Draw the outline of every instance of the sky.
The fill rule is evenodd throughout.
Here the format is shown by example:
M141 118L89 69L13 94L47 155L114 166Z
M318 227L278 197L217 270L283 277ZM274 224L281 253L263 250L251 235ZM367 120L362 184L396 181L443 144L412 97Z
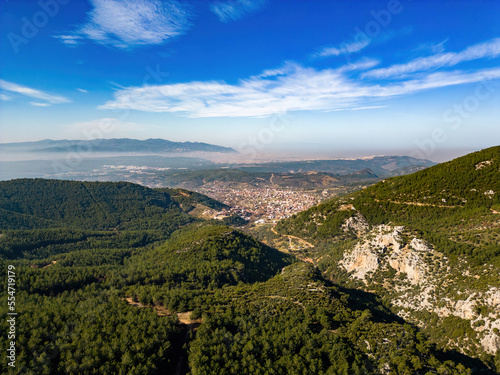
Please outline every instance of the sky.
M440 161L471 151L500 144L500 1L360 0L214 0L210 1L112 0L0 0L0 143L34 141L43 139L162 138L174 141L199 141L232 147L244 154L311 151L339 156L365 156L371 154L402 154Z

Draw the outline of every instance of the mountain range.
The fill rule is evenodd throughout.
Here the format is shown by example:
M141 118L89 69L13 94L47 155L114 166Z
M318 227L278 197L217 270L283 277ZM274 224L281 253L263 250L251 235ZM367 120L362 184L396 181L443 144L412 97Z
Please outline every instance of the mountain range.
M46 141L5 144L0 144L1 155L5 161L0 161L0 180L5 180L25 177L138 182L144 185L157 186L162 183L172 187L177 185L188 188L193 188L197 185L189 185L195 176L208 179L218 176L234 180L238 174L247 180L252 177L269 179L273 174L283 176L272 180L282 186L289 186L309 188L331 185L338 185L338 181L373 180L377 177L381 178L412 173L434 165L432 161L404 156L381 156L369 158L297 161L293 162L278 162L258 164L240 163L216 163L202 157L185 156L181 152L223 152L231 154L235 150L218 146L196 143L173 143L180 146L169 146L172 142L161 140L119 140L102 140L102 144L91 141L81 141L86 143L74 143L79 141ZM176 153L180 155L161 155L161 153Z
M199 142L174 142L163 139L151 139L141 140L124 138L118 139L104 139L82 140L50 140L50 139L33 142L5 143L0 144L0 146L4 151L19 152L32 152L39 153L43 152L50 153L73 152L89 154L102 152L111 153L171 153L204 152L236 153L235 149Z
M251 172L244 169L237 169L225 168L221 169L190 171L178 171L164 175L162 181L169 186L180 187L191 189L202 187L206 184L217 182L227 184L248 184L249 186L262 187L300 188L307 189L323 188L358 183L373 183L380 178L368 168L357 172L343 175L330 173L318 172L274 173L270 172Z
M378 176L383 177L387 177L412 173L437 164L429 160L413 158L409 156L375 156L371 157L367 157L347 159L317 160L296 161L286 162L278 162L244 165L238 167L243 170L253 172L295 173L300 172L323 172L344 175L358 172L364 169L369 169Z

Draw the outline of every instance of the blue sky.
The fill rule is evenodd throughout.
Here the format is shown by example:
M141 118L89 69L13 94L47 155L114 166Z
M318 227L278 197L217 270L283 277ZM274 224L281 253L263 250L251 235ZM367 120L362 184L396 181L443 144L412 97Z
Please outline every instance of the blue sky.
M44 139L88 139L96 137L163 138L178 141L201 141L261 152L310 148L335 154L404 153L436 160L455 153L500 144L500 1L458 1L391 0L387 1L265 0L166 1L154 0L43 0L37 1L1 0L0 121L0 142L29 141Z

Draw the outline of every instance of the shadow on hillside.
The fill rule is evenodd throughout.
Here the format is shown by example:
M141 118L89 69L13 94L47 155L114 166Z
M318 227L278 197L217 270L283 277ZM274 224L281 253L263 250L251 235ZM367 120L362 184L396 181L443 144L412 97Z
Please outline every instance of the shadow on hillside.
M450 350L446 351L436 350L437 357L440 361L444 361L451 360L457 363L463 364L465 366L472 369L472 375L493 375L498 373L488 368L486 364L479 359L470 357L455 350Z
M377 322L386 323L397 322L401 324L407 323L404 319L392 312L389 307L385 305L381 298L376 294L357 289L343 287L338 285L332 284L336 286L341 294L342 293L349 295L348 307L354 310L359 310L363 311L367 309L372 313L373 321Z
M406 321L391 311L387 305L386 307L380 297L375 294L356 289L341 287L337 285L339 292L349 295L348 307L354 310L364 310L368 309L372 313L373 321L384 323L397 322L401 324L408 324L419 329L415 325ZM438 359L443 362L450 360L464 365L472 370L472 375L488 375L497 373L489 368L484 362L477 358L470 357L455 350L445 350L436 349L435 353Z

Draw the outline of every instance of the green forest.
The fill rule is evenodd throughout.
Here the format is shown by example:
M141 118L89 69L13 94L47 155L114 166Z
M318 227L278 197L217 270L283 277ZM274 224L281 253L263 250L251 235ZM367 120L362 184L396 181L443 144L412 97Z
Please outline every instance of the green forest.
M500 265L500 246L494 243L477 241L459 241L450 239L449 232L456 232L461 237L471 237L473 232L479 227L483 227L486 231L497 232L494 223L498 218L493 211L500 208L500 147L493 147L405 176L392 177L362 190L341 198L335 198L279 222L276 226L276 231L287 234L297 234L317 244L336 243L343 240L357 238L356 234L351 231L346 232L342 230L341 225L346 218L353 216L359 211L372 227L381 224L403 225L416 231L430 242L439 246L440 250L449 256L470 255L477 265L489 261ZM357 210L339 208L346 205L350 205ZM483 167L480 164L485 161L492 161Z
M482 293L500 285L500 238L498 209L500 205L500 147L493 147L405 176L389 178L367 188L342 197L332 199L277 223L274 229L278 234L298 236L314 244L313 248L296 251L298 257L311 259L322 272L323 276L338 283L369 290L379 295L386 304L399 297L398 288L410 288L410 294L418 295L423 288L408 286L406 274L397 272L393 267L368 275L364 282L356 279L339 265L347 252L373 238L373 230L380 225L399 226L405 229L400 239L402 246L408 246L412 238L419 238L432 248L435 256L426 255L430 270L436 275L449 275L443 280L451 285L434 286L449 298L465 300L475 291ZM417 311L413 313L417 321L426 323L422 330L429 335L432 341L446 345L454 339L467 338L473 345L465 350L499 372L500 367L500 354L487 354L477 348L481 346L473 329L485 323L480 319L476 322L452 316L444 318L429 312ZM347 219L365 221L365 226L359 231L343 226ZM275 235L261 230L255 232L260 239L271 243L276 240ZM485 306L477 305L473 313L487 316L494 311ZM450 268L439 269L440 259L445 259Z
M175 373L183 352L190 374L278 374L285 373L308 374L354 374L377 373L387 365L397 374L430 373L469 374L470 370L456 361L451 354L440 351L413 327L396 317L373 296L363 299L326 281L317 269L266 246L240 232L229 227L195 223L178 230L166 239L135 247L115 236L116 242L106 238L94 241L95 247L88 247L89 239L80 240L79 233L68 231L77 247L69 245L67 253L36 241L39 251L30 258L2 259L2 266L14 265L16 270L17 342L17 366L14 372L3 363L2 373L59 374L146 374ZM196 328L179 322L176 312L190 312L191 318L198 321ZM7 331L7 319L2 319L2 331ZM5 351L7 342L2 338L0 350ZM40 230L31 239L39 242ZM6 287L2 285L2 296L6 296ZM8 312L3 303L2 316ZM161 316L157 311L169 311ZM133 306L127 299L138 303ZM62 236L61 231L52 235Z
M233 227L192 217L188 213L198 204L221 209L223 205L202 195L178 189L151 189L134 184L24 179L0 182L0 264L6 275L9 266L15 271L16 347L16 368L10 367L5 359L1 363L1 372L7 374L279 374L489 374L496 366L438 346L418 328L394 314L382 297L331 281L318 267L270 247ZM408 177L395 177L347 197L368 219L371 225L388 220L405 222L439 242L443 232L432 230L438 224L454 226L464 217L488 222L490 209L499 203L498 197L474 196L460 187L460 181L438 179L453 196L467 199L463 206L435 208L437 212L423 206L408 206L406 211L397 209L391 201L407 198L405 178L437 191L441 189L424 170ZM348 210L337 211L340 201L331 201L277 224L279 231L303 236L317 243L336 244L355 240L355 234L339 230L340 223L354 214ZM0 311L2 332L9 331L7 298L13 295L2 282ZM499 181L484 174L476 189L498 190ZM450 247L449 253L473 254L478 245L457 244ZM0 341L0 352L6 353L11 341L3 334ZM495 247L483 256L494 262L499 255ZM324 218L323 226L310 223L317 217ZM463 164L468 168L476 162L473 156ZM497 148L491 157L499 161Z

